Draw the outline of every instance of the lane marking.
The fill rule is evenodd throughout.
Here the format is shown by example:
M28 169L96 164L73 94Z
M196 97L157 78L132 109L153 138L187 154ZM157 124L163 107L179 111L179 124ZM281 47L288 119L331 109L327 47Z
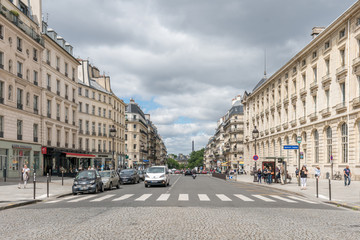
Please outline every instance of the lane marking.
M161 194L160 197L155 201L167 201L170 196L170 194Z
M245 201L249 202L254 201L254 200L247 197L241 194L234 194L235 197L237 197L242 200Z
M69 200L74 198L78 196L75 195L74 196L64 197L66 198L61 198L57 200L49 201L44 203L56 203L62 201Z
M178 202L179 201L189 201L189 195L187 194L179 194Z
M90 196L81 197L67 202L78 202L91 198L96 197L94 196L88 195Z
M142 196L134 200L137 201L144 201L148 199L152 194L143 194Z
M298 203L296 201L289 199L276 195L269 195L273 198L275 198L286 202L293 203Z
M287 196L290 198L296 200L301 201L312 204L319 204L317 202L313 202L305 199L294 196Z
M165 192L168 193L169 193L175 185L177 182L182 176L179 176L173 184L170 184L170 188Z
M217 197L222 201L232 201L232 200L223 194L216 194Z
M99 202L112 197L116 195L114 194L109 194L107 195L106 195L102 197L89 201L91 202Z
M209 196L208 198L207 194L198 194L199 200L202 201L210 201Z
M252 196L262 200L266 202L276 202L276 201L265 197L260 195L252 195Z
M118 198L111 200L114 201L121 201L129 198L133 196L135 194L126 194Z

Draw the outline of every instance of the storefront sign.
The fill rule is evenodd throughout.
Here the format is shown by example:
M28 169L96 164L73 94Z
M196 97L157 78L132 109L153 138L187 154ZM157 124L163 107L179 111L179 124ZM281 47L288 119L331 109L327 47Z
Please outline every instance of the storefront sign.
M32 147L31 146L21 145L13 144L12 147L14 149L21 149L32 150Z
M42 155L43 154L47 154L47 147L42 147L41 150Z

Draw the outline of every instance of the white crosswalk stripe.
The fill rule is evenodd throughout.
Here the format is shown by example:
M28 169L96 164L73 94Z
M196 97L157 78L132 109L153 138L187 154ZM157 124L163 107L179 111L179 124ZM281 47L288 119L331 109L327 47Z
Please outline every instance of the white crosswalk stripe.
M269 195L273 198L275 198L286 202L293 203L298 203L296 201L289 199L276 195Z
M266 202L276 202L276 201L265 197L260 195L251 195L256 198L257 198Z
M207 194L198 194L199 200L202 201L210 201L209 196L208 198Z
M114 194L108 194L110 195L106 195L102 197L89 201L91 202L99 202L112 197L116 195Z
M181 201L189 201L189 195L187 194L179 194L179 196L178 200Z
M73 200L67 201L70 202L78 202L89 199L90 198L96 197L92 195L88 195L90 196L81 197Z
M254 201L254 200L247 197L241 194L234 194L234 196L239 198L240 199L244 201L250 202Z
M161 194L160 197L155 201L167 201L170 196L170 194Z
M145 201L153 194L143 194L142 196L134 200L137 201Z
M126 194L118 198L113 199L112 201L121 201L129 198L133 196L135 194Z
M46 203L57 203L57 202L69 200L74 198L78 196L68 196L70 197L66 197L51 201L45 202Z
M289 198L300 201L312 204L319 204L315 202L314 202L301 198L294 196L288 196Z
M233 201L225 195L223 194L216 194L217 197L222 201Z

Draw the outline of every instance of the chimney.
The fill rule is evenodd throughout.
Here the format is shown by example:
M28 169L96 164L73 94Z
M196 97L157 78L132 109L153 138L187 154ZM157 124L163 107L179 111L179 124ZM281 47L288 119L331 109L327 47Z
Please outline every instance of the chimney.
M311 32L312 39L313 39L321 33L325 28L326 27L313 27L312 30L312 34Z

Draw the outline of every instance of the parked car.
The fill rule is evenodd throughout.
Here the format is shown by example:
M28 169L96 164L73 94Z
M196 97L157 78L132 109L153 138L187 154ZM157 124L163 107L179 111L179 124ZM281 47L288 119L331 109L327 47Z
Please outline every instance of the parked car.
M163 185L164 187L168 186L170 182L170 178L168 168L165 166L155 166L148 168L146 172L145 179L144 184L145 182L145 187L149 187L153 185Z
M107 189L111 190L115 185L118 190L120 187L120 179L118 174L113 170L108 170L106 171L101 171L99 172L101 176L103 184L104 184L104 188Z
M129 183L133 183L133 184L141 182L140 181L140 179L138 173L136 169L122 169L120 173L120 183L122 184Z
M203 174L207 174L207 172L208 171L204 170L200 173Z
M185 176L189 175L192 176L192 171L190 170L186 170L184 174Z
M80 172L76 175L76 176L74 180L72 188L72 192L74 195L78 193L88 193L88 192L92 193L96 193L100 191L103 192L104 190L104 184L103 184L101 176L97 170L85 170Z
M145 179L145 171L141 170L139 170L138 173L140 180L144 181Z
M175 174L181 174L181 173L178 169L177 171L176 169Z

